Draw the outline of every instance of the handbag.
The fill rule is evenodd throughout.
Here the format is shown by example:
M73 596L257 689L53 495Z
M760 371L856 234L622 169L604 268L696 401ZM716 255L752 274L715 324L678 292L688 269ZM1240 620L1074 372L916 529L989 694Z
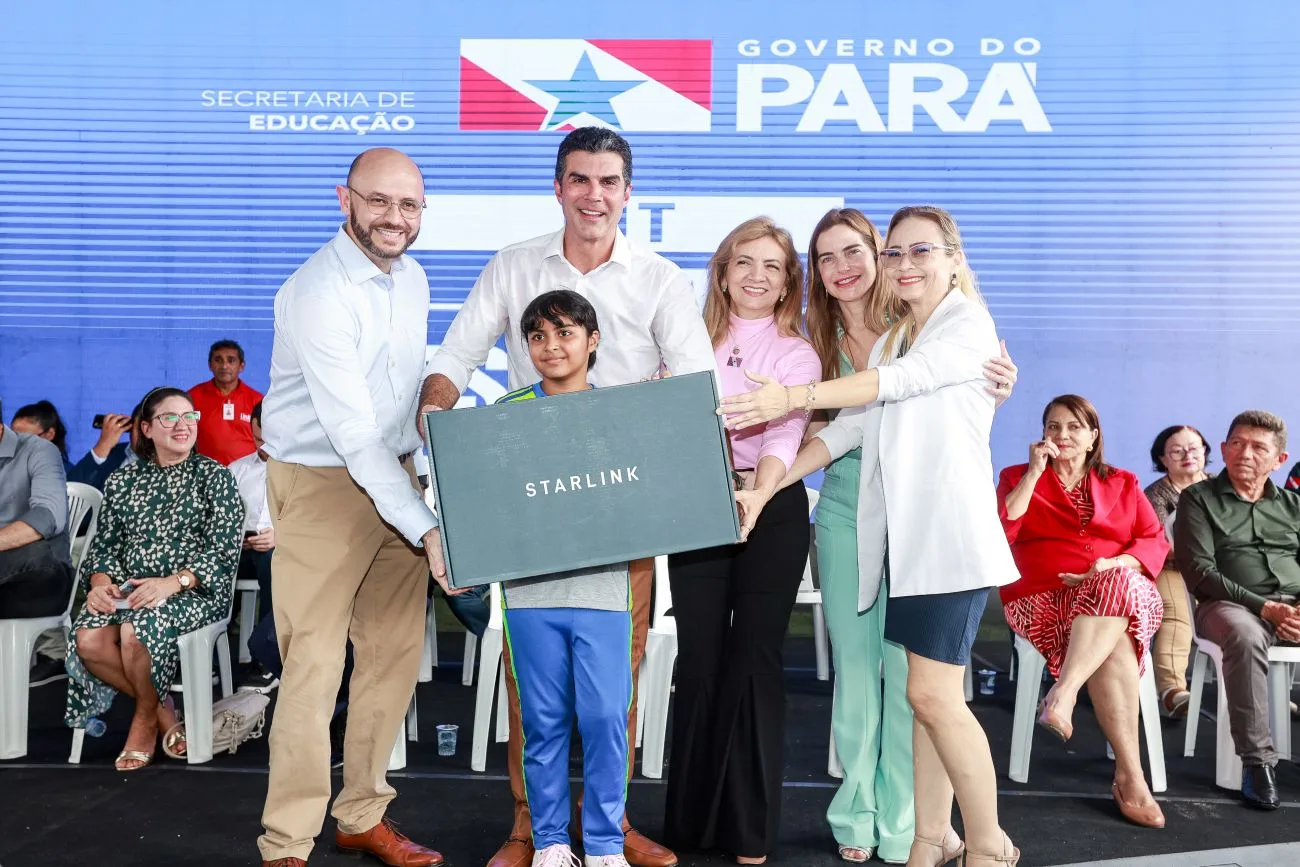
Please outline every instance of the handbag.
M266 712L270 699L267 695L242 689L213 703L212 746L214 755L224 752L236 753L239 745L247 740L262 737ZM163 748L166 754L174 759L185 760L187 754L174 751L177 744L183 737L183 721L170 728L163 739Z

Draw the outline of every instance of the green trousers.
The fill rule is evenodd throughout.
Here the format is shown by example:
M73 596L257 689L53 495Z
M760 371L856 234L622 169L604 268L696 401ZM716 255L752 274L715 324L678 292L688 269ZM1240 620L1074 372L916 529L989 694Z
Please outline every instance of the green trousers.
M876 848L879 858L891 861L906 861L915 830L912 754L912 713L906 697L907 661L903 647L883 640L887 593L883 592L870 610L858 613L857 514L860 461L855 451L833 464L826 474L816 513L816 538L820 581L835 670L835 701L832 713L832 734L845 775L826 816L839 846Z

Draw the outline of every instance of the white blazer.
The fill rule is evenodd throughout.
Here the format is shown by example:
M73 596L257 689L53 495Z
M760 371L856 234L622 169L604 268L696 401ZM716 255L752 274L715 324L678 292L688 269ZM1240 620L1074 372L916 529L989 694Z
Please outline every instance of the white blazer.
M1000 353L994 322L983 305L954 289L944 298L903 357L897 357L898 341L890 358L883 359L885 336L874 344L868 363L879 370L880 399L867 405L844 410L818 433L834 459L861 445L862 465L857 517L860 612L875 603L884 575L885 556L889 557L889 596L896 597L939 594L1011 584L1019 578L998 514L989 440L995 404L982 371L984 362Z

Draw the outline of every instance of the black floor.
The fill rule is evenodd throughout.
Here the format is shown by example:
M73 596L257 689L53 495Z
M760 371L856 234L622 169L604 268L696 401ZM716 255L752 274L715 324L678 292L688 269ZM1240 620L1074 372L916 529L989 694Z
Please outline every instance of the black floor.
M166 759L138 774L119 774L110 767L125 733L130 708L120 702L106 718L110 731L100 739L86 738L81 766L66 765L70 734L61 724L63 685L53 684L33 690L28 757L0 764L0 865L232 865L257 863L255 844L265 789L266 741L248 742L235 753L194 768ZM1076 715L1076 735L1067 747L1037 735L1029 785L1021 786L1005 778L1011 726L1012 686L1001 676L995 696L978 696L973 706L989 735L1000 776L1002 822L1021 847L1025 867L1300 840L1300 772L1288 762L1278 769L1285 805L1274 814L1254 811L1214 785L1214 721L1203 718L1195 759L1182 758L1182 726L1165 725L1165 751L1170 791L1160 796L1169 824L1163 832L1139 829L1121 821L1108 795L1111 772L1104 741L1084 704ZM390 775L400 794L390 813L411 837L442 850L450 865L483 865L509 830L510 809L503 744L489 747L487 774L474 774L468 769L474 690L459 685L461 637L444 633L441 650L445 663L419 691L420 742L408 744L408 768ZM826 774L831 685L814 679L811 639L791 638L788 645L789 723L781 844L768 863L786 865L841 865L823 815L837 782ZM652 838L661 828L665 786L640 776L629 788L629 816ZM458 755L446 759L436 755L433 726L446 721L462 726ZM332 826L329 819L311 864L357 864L329 850ZM1004 668L1008 650L1001 642L982 642L976 650L985 660ZM682 865L726 864L716 855L684 855ZM1206 708L1213 708L1213 689L1207 689Z

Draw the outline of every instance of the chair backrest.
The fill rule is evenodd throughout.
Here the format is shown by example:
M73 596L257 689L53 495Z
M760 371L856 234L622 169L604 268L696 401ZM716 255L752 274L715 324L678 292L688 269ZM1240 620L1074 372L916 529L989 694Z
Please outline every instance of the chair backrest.
M97 519L103 497L102 493L90 485L74 482L67 482L68 514L67 526L70 543L76 539L83 524L89 516L89 524L83 537L84 543L80 551L81 555L73 563L74 569L79 569L81 560L88 549L97 529Z
M500 582L495 582L489 585L489 597L488 601L489 609L489 614L488 629L502 630L503 626L502 599Z
M1164 529L1166 537L1171 547L1174 545L1174 528L1177 511L1173 509L1164 522Z

